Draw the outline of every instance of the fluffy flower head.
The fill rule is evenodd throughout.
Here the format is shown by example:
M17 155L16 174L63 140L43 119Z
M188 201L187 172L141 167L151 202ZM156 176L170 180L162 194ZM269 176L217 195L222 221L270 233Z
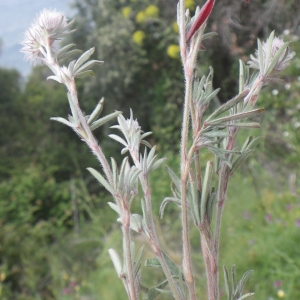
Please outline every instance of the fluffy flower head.
M42 60L46 56L48 51L52 52L56 49L55 45L57 41L61 39L69 33L68 31L70 23L67 25L67 20L65 16L60 12L53 10L48 10L44 9L38 16L34 21L30 27L30 28L26 30L22 43L23 47L21 51L25 53L25 59L31 61L35 63L40 60Z
M258 69L262 75L268 75L274 72L276 73L286 68L294 55L290 50L287 43L286 43L278 37L274 37L274 31L266 41L261 44L261 51L256 50L255 56L251 55L251 61L248 62L249 66L255 69Z

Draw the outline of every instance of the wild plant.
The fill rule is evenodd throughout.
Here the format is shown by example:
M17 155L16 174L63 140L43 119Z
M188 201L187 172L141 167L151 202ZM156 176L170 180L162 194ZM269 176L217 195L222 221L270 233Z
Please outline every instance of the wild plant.
M214 6L214 0L208 0L201 9L197 8L193 17L185 7L185 0L180 0L178 4L177 19L179 30L179 43L185 81L184 101L180 147L180 172L166 167L172 181L171 196L167 195L161 204L160 213L162 217L167 203L175 203L180 209L182 232L182 264L178 267L161 246L155 223L152 206L152 191L155 187L151 186L149 175L167 162L165 158L158 159L155 146L151 146L146 139L152 132L143 132L131 110L127 120L119 110L100 118L104 103L102 98L89 116L81 110L77 92L75 79L93 75L92 67L104 63L97 60L90 60L95 48L88 50L65 66L60 64L61 60L78 53L73 43L60 48L58 41L72 33L73 21L69 22L63 14L57 11L43 10L25 34L22 50L26 58L34 63L40 62L48 67L54 74L48 78L65 85L71 112L67 119L60 117L50 118L71 127L91 150L100 163L102 170L87 169L111 195L114 202L109 202L110 207L117 213L123 236L123 251L121 255L114 249L109 249L109 254L118 275L124 286L128 298L134 300L142 298L152 300L162 293L171 294L176 300L205 298L196 294L196 284L191 254L190 226L197 226L206 271L207 285L207 299L212 300L220 300L219 271L220 232L223 212L227 198L229 180L237 169L255 149L262 138L249 136L240 148L236 142L240 129L260 128L259 117L264 112L264 108L257 108L258 97L263 87L276 80L277 74L287 66L293 55L289 48L289 43L280 40L273 31L265 42L258 41L258 48L247 64L239 60L239 83L237 95L207 115L209 105L220 90L213 88L213 71L211 67L208 74L199 79L195 69L200 50L205 50L202 41L215 35L215 33L204 33L207 20ZM155 258L146 260L146 266L161 268L165 275L165 280L150 288L142 285L141 264L144 246L136 254L132 231L142 235L153 251ZM108 136L124 146L120 154L126 155L119 167L114 157L108 160L94 135L94 130L117 117L118 124L110 128L118 130L119 135L113 133ZM243 289L252 271L248 271L237 281L235 266L232 266L230 273L223 267L227 295L229 300L249 299L254 293L243 294ZM131 210L133 201L137 201L139 187L142 191L141 208L142 214L135 213ZM204 161L203 156L203 149L207 149L214 155L214 160Z

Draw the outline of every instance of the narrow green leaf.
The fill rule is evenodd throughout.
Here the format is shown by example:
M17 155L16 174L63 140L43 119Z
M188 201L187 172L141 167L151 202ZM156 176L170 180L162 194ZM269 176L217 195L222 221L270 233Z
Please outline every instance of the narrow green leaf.
M142 231L142 226L143 228L142 223L143 219L142 216L141 216L137 214L131 214L130 219L130 228L135 231L139 233L143 232Z
M219 159L225 163L231 168L232 168L232 164L229 160L225 155L225 153L223 149L211 146L208 146L207 148L216 155Z
M142 198L141 199L141 205L143 216L143 223L146 229L147 228L149 227L149 223L147 211L146 205L144 197ZM149 237L148 232L149 231L145 230L145 234Z
M137 272L141 265L141 260L144 250L145 246L144 248L144 245L142 245L138 253L137 254L137 255L134 262L135 274L136 277L137 273Z
M147 132L141 135L141 139L143 139L148 136L152 134L152 132Z
M245 85L245 80L244 67L244 63L240 58L239 61L239 92L240 94L243 90Z
M144 140L143 139L140 143L145 145L146 146L151 149L152 147L152 145L148 142Z
M229 127L246 128L244 129L251 128L260 128L260 123L254 122L240 123L239 121L238 123L234 123L224 124L216 125L214 126L222 128L225 127Z
M244 152L233 161L231 170L231 174L233 174L237 168L243 164L244 162L249 156L253 151L254 150L245 150Z
M262 137L258 137L254 138L253 140L251 140L246 149L248 150L253 149L259 144L262 139Z
M54 80L60 83L61 83L60 79L58 77L54 75L50 76L49 77L48 75L47 80Z
M250 270L246 272L245 273L242 277L242 278L237 285L235 292L235 296L241 297L239 296L241 296L245 285L249 279L253 271L251 270Z
M163 252L162 252L165 259L167 265L172 275L180 279L182 279L184 278L182 273L181 271L171 259ZM145 262L145 266L148 267L157 268L161 268L161 265L158 259L156 258L150 258L152 259L147 259Z
M116 203L108 202L108 205L116 212L118 212L116 213L120 216L121 215L120 210L118 206L119 205L114 204Z
M213 210L216 202L216 198L217 194L218 193L214 192L214 188L213 187L210 195L209 201L207 201L207 208L206 206L208 220L209 224L211 224L213 215Z
M114 190L112 188L106 180L99 172L92 168L87 168L87 170L102 184L113 196L114 194Z
M216 32L208 32L210 33L203 34L201 39L202 41L211 37L216 36L219 34Z
M104 98L103 96L95 108L92 113L89 117L87 123L89 125L96 119L98 118L101 113L103 109L104 103Z
M234 290L237 284L236 273L236 269L235 265L232 265L231 271L232 281L233 288Z
M188 197L191 198L191 205L190 203L192 213L193 215L195 224L200 224L200 210L199 205L201 202L201 198L199 202L199 192L197 188L197 185L194 179L190 175L189 184L189 192L191 196L192 197Z
M246 118L250 118L259 115L264 112L264 110L263 108L260 108L249 111L240 113L239 113L225 117L215 119L209 122L205 121L204 124L205 126L209 126L218 125L228 122L234 121L236 120L240 120Z
M160 206L159 215L160 219L162 219L164 214L164 212L166 205L170 203L174 203L180 206L181 204L181 203L180 199L173 197L166 197L163 201Z
M158 259L156 258L149 258L151 259L146 259L145 262L145 267L154 268L161 268L161 265Z
M73 124L67 120L63 118L59 117L53 117L49 119L52 120L53 120L64 124L72 128L76 127L77 126Z
M269 65L269 61L271 54L272 46L274 38L274 36L275 32L273 31L272 31L268 39L267 49L266 53L265 62L264 74L265 74Z
M166 169L168 173L171 178L172 181L178 190L179 191L181 191L181 186L180 181L178 177L175 173L170 167L166 166Z
M160 291L159 290L164 288L168 283L168 281L166 280L164 281L158 285L149 289L145 298L142 299L149 300L153 300L158 296L160 295Z
M272 71L276 64L280 58L281 54L282 56L283 51L285 51L289 44L289 42L285 42L287 43L284 43L276 53L267 69L266 74L267 75L269 75Z
M75 125L77 126L79 125L79 121L76 108L75 107L71 96L69 92L68 91L67 95L69 103L69 104L71 111L73 117L75 121Z
M202 102L203 105L207 105L218 93L220 90L220 88L219 88L215 90L207 96L205 97L205 101Z
M224 277L225 283L225 287L228 300L231 300L231 284L229 280L229 277L228 272L225 266L223 266Z
M85 71L91 68L95 65L101 65L105 62L97 60L92 60L90 61L89 61L80 67L80 68L75 71L75 75L77 75L77 74ZM75 67L74 68L75 70Z
M79 57L74 66L74 72L76 72L83 63L88 60L93 53L94 53L95 49L94 47L90 49L85 52Z
M122 112L118 111L115 111L115 112L108 115L104 117L99 119L91 124L90 126L91 130L94 130L108 122L114 119L119 116Z
M74 55L75 56L76 56L82 53L82 51L78 49L74 49L74 50L69 51L60 55L57 59L58 60L62 60Z
M248 293L244 295L237 299L238 300L244 300L248 299L254 295L254 293Z
M212 114L207 118L205 122L208 122L218 116L227 111L234 106L243 100L248 94L250 90L251 89L246 89L248 90L245 90L230 100L225 103L221 106Z
M258 49L258 59L260 71L263 75L264 71L264 56L262 47L262 43L261 43L260 39L257 39Z
M170 294L168 295L172 294L170 290L168 290L156 288L156 290L163 294Z
M145 159L147 156L147 163L148 167L150 163L154 158L155 156L156 146L153 146L150 151L148 155L147 154L147 150L145 147L145 151L144 155Z
M201 212L200 218L201 222L204 222L204 218L206 211L207 202L209 199L209 194L211 190L211 183L213 171L213 163L212 161L208 161L206 165L206 168L203 182L202 186L201 203L201 208L200 212Z
M117 141L127 147L127 143L120 137L114 134L107 135L109 136L109 137Z
M219 130L211 130L213 131L205 132L201 135L204 137L215 138L225 138L230 136L228 132L226 132Z
M75 60L74 60L70 62L68 66L68 70L70 74L74 75L74 70Z
M88 71L80 72L76 73L75 77L78 78L83 78L89 76L94 77L94 72L91 70L86 70Z
M120 257L116 251L114 249L110 248L108 251L111 259L118 275L120 277L122 273L122 263Z
M158 160L150 167L150 170L151 172L157 169L163 165L167 160L167 158L162 158Z

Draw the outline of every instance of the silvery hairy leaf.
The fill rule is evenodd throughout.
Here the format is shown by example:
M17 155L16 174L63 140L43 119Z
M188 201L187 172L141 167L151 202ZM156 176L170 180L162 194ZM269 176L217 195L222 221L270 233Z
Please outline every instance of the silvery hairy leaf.
M106 180L99 172L92 168L87 168L87 170L102 184L113 196L115 192L108 182Z
M141 233L143 228L143 220L142 216L141 216L137 214L131 214L130 219L130 228L135 231L139 233Z
M244 273L246 274L243 275L241 280L239 281L233 294L238 300L242 295L243 290L245 285L250 278L251 275L253 271L251 270L248 271Z
M209 198L211 190L211 185L213 170L213 163L214 162L208 161L206 165L206 168L202 186L201 201L200 217L200 221L203 222L204 221L204 217L207 209L206 210L207 205L207 201L209 201Z
M101 65L105 62L97 60L92 60L87 62L86 63L76 70L75 71L76 64L74 67L74 75L75 77L79 77L79 73L80 75L81 73L86 71L90 71L92 70L88 70L95 65Z
M159 291L162 290L168 283L167 279L166 281L165 279L163 282L153 287L148 289L147 293L143 298L143 300L153 300L158 296L159 296L161 292Z
M99 117L103 109L104 103L104 99L103 96L89 117L87 121L88 126L89 125L95 120Z
M260 115L260 114L264 112L264 110L263 108L259 108L250 111L238 113L233 115L228 116L216 119L213 120L208 122L206 121L205 120L204 126L210 126L219 125L225 123L243 119L245 118L249 118Z
M74 72L75 72L80 68L83 63L87 61L94 52L95 50L95 48L94 47L90 49L85 52L79 57L74 65L74 69L73 67Z
M79 72L75 75L73 75L77 78L83 78L89 76L93 77L94 76L94 72L91 70L86 70L88 71L80 72L79 74Z
M76 125L63 118L59 117L53 117L49 119L52 120L53 120L64 124L72 128L76 127Z
M229 127L242 128L246 129L250 128L261 128L260 123L256 122L247 122L243 123L240 122L236 123L232 123L220 124L214 125L217 129L218 127L220 128Z
M105 116L91 123L90 127L92 131L98 128L108 122L114 119L119 116L122 112L118 111L115 111L115 112Z
M251 135L246 141L244 144L241 149L241 155L235 158L235 159L232 164L231 174L233 174L236 169L243 163L254 150L254 148L258 145L262 138L262 137L253 138Z
M68 91L67 95L69 103L70 108L71 110L72 116L74 119L74 123L76 126L76 127L78 126L80 122L79 121L78 115L75 107L71 96L69 92Z
M112 261L116 271L119 277L121 277L122 273L122 262L119 255L118 254L115 250L111 248L111 249L108 250L109 254L110 257Z
M163 201L160 206L159 215L159 216L162 220L164 214L164 210L165 210L167 204L172 203L174 203L178 205L179 207L181 204L181 200L177 198L173 197L166 197Z
M181 191L181 185L179 177L175 174L175 173L170 167L166 166L166 169L173 183L179 192Z
M177 278L182 279L184 279L184 277L179 267L163 252L162 253L165 259L166 263L168 267L171 272L171 274ZM155 268L162 268L160 263L158 259L156 258L150 258L152 259L148 259L145 261L145 265L146 267Z
M233 98L225 103L221 106L204 121L207 122L217 117L228 110L236 105L244 99L248 94L250 90L251 89L248 89L243 91Z
M194 221L195 224L200 224L200 210L199 205L201 200L201 198L199 202L199 195L200 193L197 187L197 184L192 174L190 174L189 179L189 184L188 189L190 197L189 196L190 208ZM181 202L178 198L180 206Z

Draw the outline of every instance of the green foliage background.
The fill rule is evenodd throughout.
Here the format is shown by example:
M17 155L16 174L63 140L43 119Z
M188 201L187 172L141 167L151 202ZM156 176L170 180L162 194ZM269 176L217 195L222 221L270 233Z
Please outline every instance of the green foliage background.
M87 148L69 128L48 120L53 116L66 116L69 110L64 87L46 79L50 72L43 67L35 67L29 78L23 79L16 70L0 69L0 238L0 298L5 300L66 299L124 299L123 289L106 252L111 247L121 249L120 233L115 214L106 203L111 200L86 171L86 167L98 167L98 163ZM259 101L266 109L262 129L263 141L259 148L232 180L225 213L222 237L221 264L228 266L235 264L240 275L249 269L255 269L247 290L256 292L256 299L277 299L279 290L284 291L286 299L299 299L300 253L299 249L300 231L299 173L300 141L300 72L300 49L295 16L300 8L295 6L295 1L286 1L284 6L271 7L271 1L251 1L250 5L226 0L217 3L208 25L208 30L217 30L219 37L206 42L207 51L200 53L198 73L202 76L211 64L215 70L215 87L222 86L219 101L227 101L236 91L238 58L246 59L255 46L255 37L262 37L275 28L280 35L287 27L291 32L282 37L294 41L290 46L298 53L292 64L282 75L285 83L266 88ZM176 0L149 1L85 0L73 2L78 12L76 19L78 29L71 38L81 50L96 46L95 59L104 60L105 64L97 70L95 78L78 81L78 88L83 109L88 115L102 95L106 98L105 113L120 109L128 116L130 106L145 131L153 131L150 143L158 145L159 155L168 157L168 164L177 170L179 163L177 157L180 132L183 85L182 68L176 47L178 39L175 26ZM173 259L180 265L180 227L177 207L168 206L165 218L160 223L162 244ZM153 174L152 182L154 186L153 205L156 216L162 199L170 193L170 183L166 173L163 169ZM192 244L199 295L205 292L205 281L197 231L192 229ZM106 136L110 130L108 126L95 133L108 156L120 157L118 145ZM144 280L147 285L155 285L163 275L158 271L144 270ZM261 23L254 27L258 15L264 16ZM186 1L193 12L195 1ZM151 251L147 248L145 257L152 257ZM280 16L275 24L270 12L275 16ZM137 244L142 246L143 240L137 236ZM139 211L139 204L135 203L134 210Z

